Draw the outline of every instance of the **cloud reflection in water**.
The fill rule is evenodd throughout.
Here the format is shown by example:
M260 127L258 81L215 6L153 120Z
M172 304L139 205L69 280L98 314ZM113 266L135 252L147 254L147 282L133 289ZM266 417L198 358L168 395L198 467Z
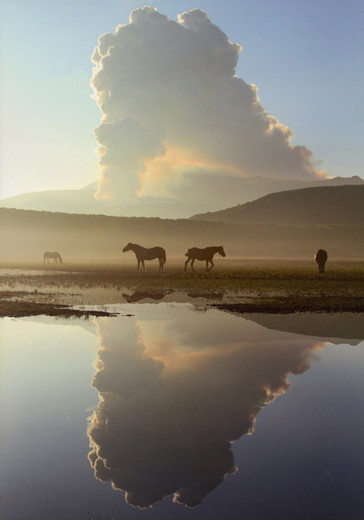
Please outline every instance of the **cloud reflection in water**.
M253 431L255 418L262 407L287 390L289 385L288 375L299 374L307 370L316 350L325 343L263 328L252 322L214 310L203 313L193 313L188 306L181 306L178 312L158 309L141 310L132 318L105 318L97 320L100 345L93 384L99 393L99 404L89 421L88 432L91 448L89 459L97 478L102 481L110 481L114 489L123 490L128 503L139 508L148 508L167 495L173 495L174 501L193 507L199 504L207 494L219 485L227 474L237 471L231 447L232 442Z

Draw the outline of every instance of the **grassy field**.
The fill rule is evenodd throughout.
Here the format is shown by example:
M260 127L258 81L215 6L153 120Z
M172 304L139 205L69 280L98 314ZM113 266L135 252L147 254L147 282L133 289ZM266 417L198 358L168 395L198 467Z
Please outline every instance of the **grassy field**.
M196 272L184 272L183 258L171 261L164 273L156 273L156 265L149 261L146 273L137 273L135 263L119 264L67 264L60 266L54 265L9 263L0 265L0 315L9 315L5 309L22 305L22 312L30 311L30 303L51 304L53 296L61 291L69 304L74 304L74 294L81 295L87 291L94 295L92 301L93 305L98 305L98 290L111 291L119 291L121 300L122 290L134 291L160 299L166 294L181 293L194 297L201 296L213 300L220 299L219 306L240 312L305 312L309 311L342 312L364 312L364 263L342 262L328 265L325 273L320 275L312 261L304 260L288 261L272 260L268 261L216 259L215 269L207 273L203 263L196 263Z

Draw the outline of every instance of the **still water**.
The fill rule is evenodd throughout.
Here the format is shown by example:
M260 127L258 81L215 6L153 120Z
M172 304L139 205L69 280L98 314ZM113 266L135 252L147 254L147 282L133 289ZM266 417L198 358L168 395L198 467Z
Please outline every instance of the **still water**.
M106 520L153 519L232 520L359 520L364 518L364 376L364 317L324 315L239 315L187 304L168 303L146 304L137 303L113 307L120 316L89 320L64 320L45 317L1 320L1 486L0 517L6 520Z

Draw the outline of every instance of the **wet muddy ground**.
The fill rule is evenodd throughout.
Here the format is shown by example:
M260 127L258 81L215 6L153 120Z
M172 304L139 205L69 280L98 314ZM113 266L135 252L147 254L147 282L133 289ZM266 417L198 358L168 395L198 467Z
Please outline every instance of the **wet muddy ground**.
M5 267L0 268L0 316L28 316L40 314L55 316L99 316L112 314L108 307L114 304L140 302L192 302L203 305L213 305L220 308L240 312L284 313L301 312L364 312L364 266L345 264L334 266L322 276L309 265L302 263L293 267L285 265L236 266L232 265L207 273L200 267L195 273L183 272L179 265L171 266L167 273L159 274L152 267L145 273L136 273L134 267L73 265L60 268L55 266Z

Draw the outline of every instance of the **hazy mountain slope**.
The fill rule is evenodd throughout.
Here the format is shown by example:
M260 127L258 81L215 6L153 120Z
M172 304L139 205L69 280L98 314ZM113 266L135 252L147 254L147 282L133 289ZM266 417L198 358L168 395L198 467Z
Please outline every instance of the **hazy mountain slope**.
M94 199L92 191L82 190L56 190L26 193L5 199L0 202L0 207L9 208L34 210L39 211L55 211L69 213L95 213L93 214L103 213L103 201Z
M340 224L349 225L364 224L364 185L319 187L301 189L270 194L252 202L215 212L195 215L191 218L197 220L218 221L232 223L297 225Z
M228 259L237 256L247 258L308 258L312 261L314 253L320 246L328 250L331 263L335 259L362 259L364 255L364 226L281 226L270 224L259 225L235 224L178 219L112 217L101 215L77 215L49 212L42 212L0 208L0 261L42 262L43 252L47 250L60 252L66 262L77 261L102 261L135 262L133 253L122 254L122 249L129 241L141 244L145 247L162 246L167 250L167 265L171 256L180 256L183 263L186 250L191 247L204 247L212 245L223 245Z
M222 176L206 174L202 175L192 175L186 176L185 181L176 187L172 198L141 197L135 205L123 206L114 202L95 199L93 195L97 188L96 182L86 186L79 190L58 190L27 193L0 201L0 207L70 213L93 214L103 214L117 216L131 216L173 218L187 218L197 213L213 211L254 200L267 194L280 191L297 189L311 186L353 184L360 184L364 185L364 181L359 177L343 178L339 177L327 180L310 182L293 180L267 179L262 177L246 178L224 177L222 182Z
M270 329L312 336L319 338L324 337L326 341L330 341L333 343L338 343L342 342L343 338L350 344L354 345L359 344L364 336L364 315L353 314L343 321L337 319L336 314L326 314L316 313L314 321L310 314L302 313L294 313L279 316L270 314L260 314L250 315L248 319Z
M96 189L96 182L79 190L58 190L27 193L1 200L0 207L40 211L50 211L75 214L100 214L112 216L130 216L172 218L188 218L194 213L202 208L207 211L212 209L216 209L216 204L215 206L207 202L203 204L199 203L192 203L165 198L140 197L134 205L120 205L113 201L107 201L95 198L94 193Z
M259 177L246 178L232 177L224 177L217 175L210 175L207 174L196 176L191 175L187 177L186 182L182 184L175 189L175 196L177 200L203 205L207 201L215 205L214 211L255 200L270 193L319 186L333 186L357 184L364 184L364 180L357 176L349 178L337 177L332 179L328 179L311 181L305 181L293 179L278 179ZM198 212L203 212L202 208Z

